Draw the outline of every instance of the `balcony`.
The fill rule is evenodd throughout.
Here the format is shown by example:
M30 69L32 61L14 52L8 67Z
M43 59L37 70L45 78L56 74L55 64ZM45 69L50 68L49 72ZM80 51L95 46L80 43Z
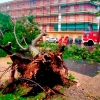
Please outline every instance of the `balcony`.
M65 9L60 9L62 10L55 10L53 11L54 10L50 11L43 12L45 11L40 11L38 12L34 11L31 13L35 15L33 16L47 16L54 15L58 16L59 12L61 15L65 15L69 14L67 15L74 14L72 15L77 14L88 14L89 13L93 14L98 10L94 9L88 9L80 11L77 11L77 8L75 11L71 10L69 11Z
M23 6L19 8L20 7L14 8L9 9L12 10L18 10L27 9L31 9L35 7L36 8L37 7L41 7L46 6L47 7L51 5L55 5L64 4L73 3L72 1L74 1L74 0L71 1L71 2L66 2L66 0L59 0L59 3L58 1L52 2L41 2L41 3L37 5L37 3L34 4L30 6ZM90 1L91 0L80 0L76 2ZM1 10L5 11L6 9L5 10L3 9Z
M59 0L59 3L66 3L66 0Z
M58 10L53 10L55 11L51 11L51 13L58 13L60 11Z
M58 22L63 22L61 23L66 22L68 21L64 18L62 18L61 21Z
M42 4L50 5L50 2L45 2Z
M62 13L68 11L65 9L60 9L62 10L58 11Z

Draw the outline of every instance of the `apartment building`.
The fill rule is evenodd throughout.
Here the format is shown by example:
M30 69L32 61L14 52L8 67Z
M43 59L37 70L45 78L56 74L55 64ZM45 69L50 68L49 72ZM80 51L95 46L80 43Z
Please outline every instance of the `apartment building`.
M89 1L91 0L13 0L13 1L2 3L0 5L0 10L9 14L13 18L19 18L23 16L21 15L28 15L30 13L34 15L35 19L35 21L39 23L42 30L47 30L48 34L48 37L55 37L60 38L62 36L66 36L66 35L73 38L80 37L78 36L82 37L82 35L86 29L87 29L89 24L91 24L93 30L98 30L98 24L97 19L94 13L98 10L97 9L98 5L92 2Z

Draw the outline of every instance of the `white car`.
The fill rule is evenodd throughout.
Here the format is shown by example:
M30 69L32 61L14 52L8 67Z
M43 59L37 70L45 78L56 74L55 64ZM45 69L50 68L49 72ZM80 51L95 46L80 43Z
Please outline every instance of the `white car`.
M46 42L57 43L58 42L57 38L48 38L47 37Z

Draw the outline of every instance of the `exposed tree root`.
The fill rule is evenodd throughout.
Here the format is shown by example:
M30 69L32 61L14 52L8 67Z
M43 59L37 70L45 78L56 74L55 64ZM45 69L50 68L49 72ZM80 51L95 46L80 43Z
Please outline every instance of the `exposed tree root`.
M68 78L68 70L62 58L62 53L60 52L50 53L52 52L41 54L40 54L34 58L33 59L29 59L22 56L20 55L22 54L11 54L11 52L7 48L3 46L3 48L2 49L10 54L10 58L12 59L13 63L11 67L11 75L10 82L11 82L3 91L3 93L9 93L13 92L18 84L21 84L27 87L32 87L31 91L30 91L25 95L22 96L33 95L35 95L43 91L50 95L57 93L61 93L60 92L53 88L58 85L63 86L76 84L76 82L72 82L72 84ZM20 74L20 76L18 80L16 80L14 76L15 74L15 70L17 70ZM6 48L6 50L4 49ZM17 81L14 81L15 80Z

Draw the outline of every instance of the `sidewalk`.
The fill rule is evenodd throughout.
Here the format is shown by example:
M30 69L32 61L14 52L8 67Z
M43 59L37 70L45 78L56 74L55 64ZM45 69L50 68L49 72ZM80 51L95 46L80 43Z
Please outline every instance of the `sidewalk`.
M66 90L65 95L66 93L67 97L66 100L100 100L100 74L98 74L94 77L90 77L76 72L72 71L69 70L69 73L71 73L76 77L76 81L78 82L77 86L73 86Z

